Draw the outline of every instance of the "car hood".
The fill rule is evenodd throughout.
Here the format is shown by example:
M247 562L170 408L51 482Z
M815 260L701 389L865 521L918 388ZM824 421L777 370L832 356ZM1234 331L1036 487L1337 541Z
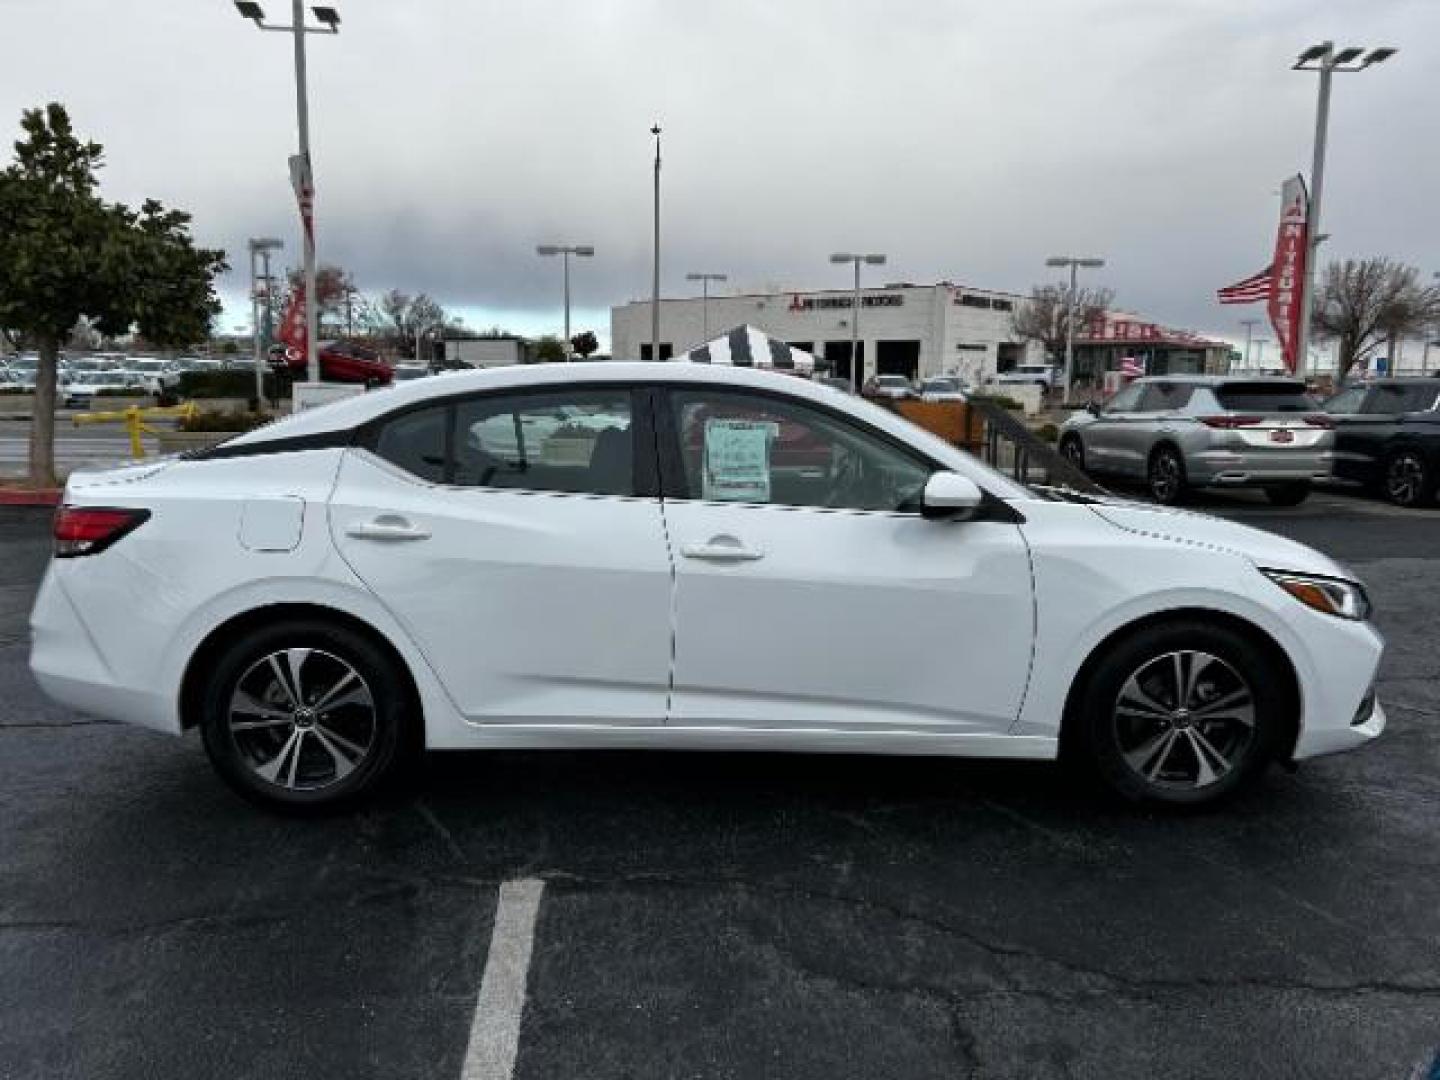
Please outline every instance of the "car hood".
M1102 499L1090 505L1092 511L1112 525L1133 533L1240 555L1261 567L1356 580L1356 574L1329 557L1307 546L1269 532L1202 514L1129 501Z

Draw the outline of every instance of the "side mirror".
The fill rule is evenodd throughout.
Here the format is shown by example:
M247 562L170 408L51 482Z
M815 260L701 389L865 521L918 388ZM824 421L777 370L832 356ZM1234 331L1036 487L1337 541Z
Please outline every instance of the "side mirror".
M1085 411L1091 415L1098 417L1101 413L1101 407L1098 402L1091 400L1086 404Z
M937 471L930 476L925 485L922 496L922 514L928 518L965 518L971 516L979 507L983 499L983 492L972 480L955 472Z

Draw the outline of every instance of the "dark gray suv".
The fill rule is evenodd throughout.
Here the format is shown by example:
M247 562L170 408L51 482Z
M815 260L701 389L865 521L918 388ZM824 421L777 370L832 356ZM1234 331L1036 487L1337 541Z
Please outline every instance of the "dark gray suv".
M1167 504L1181 502L1189 488L1259 486L1276 505L1296 505L1306 498L1313 482L1329 476L1335 423L1307 393L1304 384L1296 379L1179 375L1148 377L1128 385L1103 406L1072 415L1061 428L1059 450L1071 463L1091 473L1143 481L1156 501Z

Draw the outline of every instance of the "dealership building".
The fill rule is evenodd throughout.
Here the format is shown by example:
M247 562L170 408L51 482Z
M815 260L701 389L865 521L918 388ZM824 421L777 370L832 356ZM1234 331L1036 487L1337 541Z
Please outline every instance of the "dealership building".
M934 285L896 284L862 290L858 327L859 379L878 374L900 374L912 379L954 373L974 382L1022 363L1043 363L1042 346L1015 340L1011 326L1012 313L1023 296L942 282ZM660 359L669 358L746 323L799 349L813 353L837 375L849 378L854 296L853 290L786 291L660 300ZM651 359L651 302L635 301L611 309L611 346L614 359Z

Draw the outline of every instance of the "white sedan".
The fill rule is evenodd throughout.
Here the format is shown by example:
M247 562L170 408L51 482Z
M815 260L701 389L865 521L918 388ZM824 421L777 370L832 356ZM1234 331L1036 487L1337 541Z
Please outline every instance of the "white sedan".
M414 749L600 747L833 751L1075 760L1129 799L1198 804L1230 795L1269 764L1363 746L1386 722L1372 688L1382 649L1361 583L1326 556L1277 536L1202 516L1021 486L879 407L788 376L707 364L511 367L411 382L289 417L197 455L72 476L55 523L55 553L33 611L32 670L50 696L73 708L178 735L197 729L219 774L250 799L297 810L349 802L376 788Z

